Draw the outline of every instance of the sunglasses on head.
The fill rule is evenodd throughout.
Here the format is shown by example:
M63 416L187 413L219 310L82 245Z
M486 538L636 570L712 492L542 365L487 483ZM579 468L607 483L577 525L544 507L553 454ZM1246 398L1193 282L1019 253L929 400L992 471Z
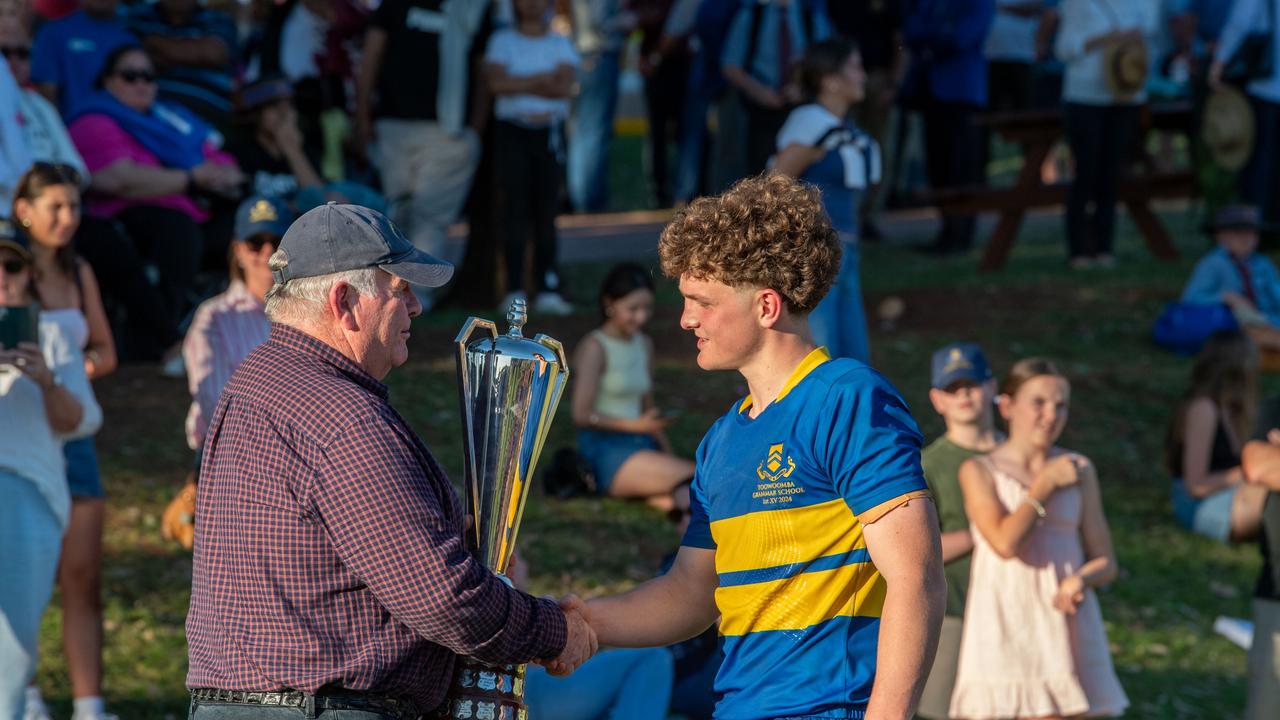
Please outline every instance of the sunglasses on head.
M27 267L26 261L20 258L11 258L0 262L0 268L2 268L6 274L15 275L24 271Z
M149 84L156 82L156 76L154 72L146 70L130 69L124 69L116 73L116 76L128 83L136 83L141 82Z
M26 60L30 58L31 52L30 48L26 46L0 46L0 55L10 60Z

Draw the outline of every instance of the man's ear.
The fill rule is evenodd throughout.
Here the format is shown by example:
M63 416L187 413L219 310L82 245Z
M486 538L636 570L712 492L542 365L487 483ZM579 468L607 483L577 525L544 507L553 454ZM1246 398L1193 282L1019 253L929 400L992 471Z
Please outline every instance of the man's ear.
M326 309L331 316L336 319L344 330L357 333L360 329L360 323L356 313L358 293L352 286L345 282L340 281L332 284L326 298Z
M765 328L772 328L779 322L787 311L785 299L776 290L769 288L756 291L754 301L760 325Z

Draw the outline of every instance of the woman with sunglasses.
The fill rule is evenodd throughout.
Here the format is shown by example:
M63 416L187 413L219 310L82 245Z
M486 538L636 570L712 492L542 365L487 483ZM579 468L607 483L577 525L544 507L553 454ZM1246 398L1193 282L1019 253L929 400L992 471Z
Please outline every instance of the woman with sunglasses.
M186 433L189 446L197 452L196 466L183 488L169 505L162 520L162 531L165 537L190 548L192 543L196 476L204 435L223 386L249 352L267 339L270 327L264 309L266 293L272 287L273 277L267 263L293 218L291 211L280 199L253 195L241 203L237 211L234 236L229 254L230 284L226 291L202 303L196 311L183 344L183 352L192 402L186 420Z
M52 591L71 506L61 446L65 440L91 435L100 426L102 414L90 387L79 343L63 319L46 312L28 321L39 329L33 334L15 324L39 297L33 257L28 240L18 232L0 233L0 305L6 309L4 345L0 350L0 482L0 579L0 636L0 717L22 717L26 708L26 687L35 670L40 621Z
M21 22L0 19L0 54L5 60L18 87L16 97L17 117L24 133L26 144L33 160L70 166L86 185L89 177L88 171L67 130L58 111L31 83L31 37Z
M85 202L85 215L93 219L118 223L127 235L122 248L119 235L94 232L82 243L82 251L105 280L108 266L120 267L122 258L135 267L153 266L158 272L158 286L172 326L160 329L176 342L172 332L190 305L195 277L201 268L202 254L221 254L214 264L221 266L230 237L230 226L211 211L237 195L243 178L233 159L216 148L217 134L206 124L182 108L158 101L155 68L148 54L139 46L124 46L109 53L96 83L100 90L79 102L71 117L70 134L93 176ZM180 374L180 367L169 361L177 357L177 348L171 345L166 360L166 374Z
M56 324L84 355L84 371L91 380L113 372L117 363L114 342L93 271L75 252L72 242L80 221L80 178L68 167L39 161L19 179L10 216L30 242L36 289L41 301L42 319ZM103 717L101 683L102 615L100 588L104 495L93 436L67 441L63 446L67 481L72 501L70 519L64 538L58 577L62 602L64 648L79 720ZM33 689L31 704L39 694Z

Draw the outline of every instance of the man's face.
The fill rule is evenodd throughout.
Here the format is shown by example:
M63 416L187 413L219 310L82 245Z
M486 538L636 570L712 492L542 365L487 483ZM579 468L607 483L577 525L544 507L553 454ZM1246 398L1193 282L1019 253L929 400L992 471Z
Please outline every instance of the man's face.
M407 342L410 334L411 319L421 313L422 307L409 283L384 271L379 273L376 293L372 296L360 295L357 304L357 312L361 322L361 329L355 342L364 369L376 378L381 379L392 369L405 363L408 358Z
M757 290L737 289L715 280L697 279L684 274L679 281L679 288L684 298L684 307L680 320L681 327L694 333L697 339L699 367L705 370L739 369L747 363L759 346L763 329L757 319Z

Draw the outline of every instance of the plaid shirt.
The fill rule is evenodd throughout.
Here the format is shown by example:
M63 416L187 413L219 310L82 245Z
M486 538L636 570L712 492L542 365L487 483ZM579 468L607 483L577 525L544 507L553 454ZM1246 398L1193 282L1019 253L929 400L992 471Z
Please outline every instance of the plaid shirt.
M269 340L251 353L225 386L206 435L197 514L192 595L186 629L189 645L188 687L254 691L344 689L404 696L427 710L442 702L458 653L496 664L558 656L567 641L566 623L556 603L517 592L487 570L465 548L462 505L429 451L387 402L387 388L333 348L293 328L273 324Z

